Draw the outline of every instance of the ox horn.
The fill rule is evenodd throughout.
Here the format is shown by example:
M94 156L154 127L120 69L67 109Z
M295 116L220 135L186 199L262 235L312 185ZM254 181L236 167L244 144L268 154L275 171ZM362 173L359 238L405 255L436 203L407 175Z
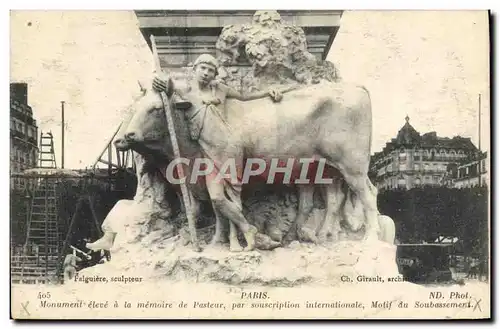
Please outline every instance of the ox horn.
M140 81L138 80L136 81L138 82L141 92L144 94L146 92L146 88L144 88L144 87Z

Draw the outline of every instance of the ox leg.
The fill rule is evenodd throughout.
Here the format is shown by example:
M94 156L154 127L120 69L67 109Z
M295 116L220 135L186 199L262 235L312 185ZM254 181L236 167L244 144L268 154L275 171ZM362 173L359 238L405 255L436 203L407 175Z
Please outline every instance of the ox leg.
M363 207L363 209L365 220L365 240L378 240L379 226L378 221L377 198L374 188L366 174L354 173L339 167L339 169L343 175L346 181L353 191L359 198Z
M308 218L313 208L314 185L298 185L298 192L299 196L298 209L297 214L295 222L298 239L301 241L317 243L317 239L314 231L305 227Z
M369 178L367 178L367 184L370 191L375 197L375 199L378 195L378 190L373 184Z
M340 211L343 200L342 187L341 182L335 179L331 185L325 185L321 187L322 195L323 195L326 207L324 217L317 229L316 234L319 236L320 240L326 241L329 237L334 242L339 240L339 234L341 231L340 223L341 217Z

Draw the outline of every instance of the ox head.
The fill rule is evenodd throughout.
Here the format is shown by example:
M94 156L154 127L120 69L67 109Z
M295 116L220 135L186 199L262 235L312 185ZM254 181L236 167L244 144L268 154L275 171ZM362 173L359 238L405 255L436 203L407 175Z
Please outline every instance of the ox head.
M173 155L165 112L165 108L169 107L176 123L180 122L180 115L176 109L185 109L191 106L191 103L184 101L175 102L175 97L168 97L166 104L164 104L160 94L151 88L147 89L141 85L141 95L134 102L131 107L132 116L123 123L117 138L114 142L116 148L123 151L130 149L144 156L150 156L161 161L172 159ZM173 83L171 79L168 79L169 90L173 90Z

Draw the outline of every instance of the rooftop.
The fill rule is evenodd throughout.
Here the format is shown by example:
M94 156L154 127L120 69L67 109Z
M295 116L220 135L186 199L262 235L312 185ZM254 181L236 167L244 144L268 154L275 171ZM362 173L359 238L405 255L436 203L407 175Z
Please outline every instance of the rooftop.
M455 136L451 138L447 137L439 137L435 131L421 134L410 124L410 119L407 114L405 118L405 123L398 132L396 138L392 138L390 142L389 141L381 152L375 152L374 157L378 157L380 155L402 147L420 148L453 149L461 149L468 152L476 152L477 150L476 146L472 143L471 138L458 136Z

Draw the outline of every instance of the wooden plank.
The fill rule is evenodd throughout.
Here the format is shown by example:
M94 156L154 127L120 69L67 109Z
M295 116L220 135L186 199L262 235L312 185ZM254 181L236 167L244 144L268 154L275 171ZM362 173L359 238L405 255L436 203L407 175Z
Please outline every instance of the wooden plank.
M64 255L69 247L69 240L70 240L73 233L73 229L79 214L83 201L84 200L80 197L77 202L77 204L69 226L67 235L63 244L59 258L59 265L62 265L64 257ZM62 266L58 266L56 274L60 276L61 268Z
M89 195L88 198L89 205L96 229L100 236L99 235L99 239L103 234L102 229L101 231L101 226L97 217L97 215L94 206L93 207L94 203L93 200L95 199Z

